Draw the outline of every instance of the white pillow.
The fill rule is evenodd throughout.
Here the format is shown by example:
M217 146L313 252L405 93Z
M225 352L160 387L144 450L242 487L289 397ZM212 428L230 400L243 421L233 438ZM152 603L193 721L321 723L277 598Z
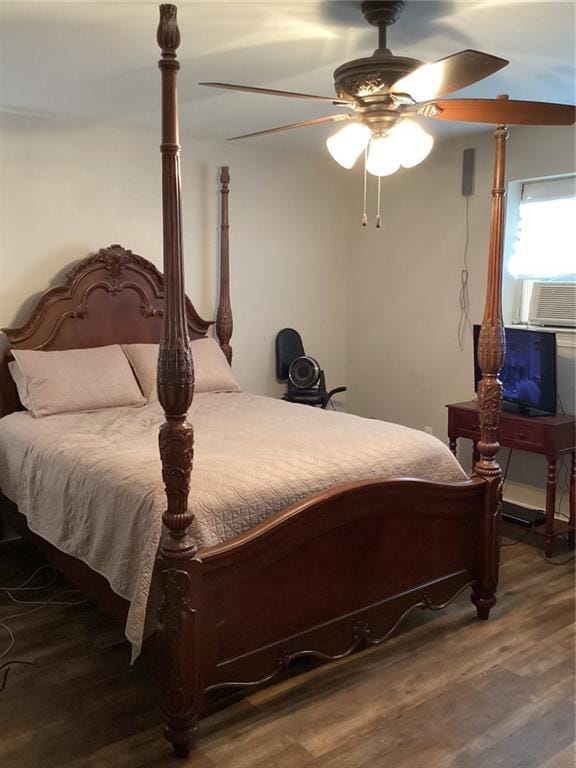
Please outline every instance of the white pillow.
M59 351L11 350L19 369L16 375L11 371L16 383L22 404L38 417L57 413L87 411L120 406L142 405L146 402L125 356L119 344L102 347Z
M191 348L194 366L195 380L195 392L240 392L240 387L234 376L225 356L217 342L212 338L202 338L191 342ZM131 344L122 346L138 379L141 388L148 401L157 400L156 378L159 344Z
M15 360L8 363L8 368L11 376L16 386L21 404L28 410L31 410L31 403L28 391L26 375L24 375L17 362Z

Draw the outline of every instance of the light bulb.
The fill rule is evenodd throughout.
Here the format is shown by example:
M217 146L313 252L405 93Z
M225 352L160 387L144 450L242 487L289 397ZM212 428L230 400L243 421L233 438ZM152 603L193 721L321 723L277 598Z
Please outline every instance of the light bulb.
M407 168L412 167L420 163L427 157L431 150L434 142L433 137L428 134L416 123L410 120L404 119L391 130L389 136L395 147L396 156L402 166Z
M370 130L364 125L358 122L354 122L349 124L327 139L326 143L328 150L335 161L345 168L351 169L360 154L366 147L370 138Z
M400 162L397 156L397 152L395 144L388 134L384 136L377 136L371 138L366 164L366 170L370 173L377 176L386 176L392 174L398 170L400 166Z

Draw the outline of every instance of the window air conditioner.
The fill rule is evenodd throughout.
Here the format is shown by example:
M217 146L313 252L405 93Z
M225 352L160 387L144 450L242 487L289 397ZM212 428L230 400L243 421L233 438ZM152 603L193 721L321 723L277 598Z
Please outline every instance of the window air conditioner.
M576 283L563 283L533 282L529 308L528 324L533 325L564 327L576 327Z

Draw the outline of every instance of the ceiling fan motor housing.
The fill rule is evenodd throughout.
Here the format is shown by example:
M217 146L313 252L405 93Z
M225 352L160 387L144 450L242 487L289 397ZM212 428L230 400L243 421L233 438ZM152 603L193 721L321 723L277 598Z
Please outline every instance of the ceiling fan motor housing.
M374 101L373 97L384 97L392 85L398 80L422 65L421 61L407 57L393 56L388 52L384 55L379 54L382 49L378 49L373 56L350 61L338 67L334 73L335 89L339 98L348 99L358 99L362 101Z
M405 0L364 0L361 4L361 10L366 20L369 23L376 26L386 25L387 26L394 24L404 9L405 4Z
M385 96L394 83L420 66L422 62L415 59L393 55L386 45L386 28L395 23L402 12L405 4L403 0L365 0L361 5L361 10L367 22L379 28L379 46L375 51L373 56L350 61L337 68L334 73L335 89L340 99L357 99L365 103L380 101L384 106L391 100Z

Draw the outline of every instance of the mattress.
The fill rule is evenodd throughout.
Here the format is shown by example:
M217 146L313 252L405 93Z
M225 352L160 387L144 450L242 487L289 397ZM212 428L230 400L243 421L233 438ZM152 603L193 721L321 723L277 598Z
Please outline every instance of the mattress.
M132 644L134 657L139 653L144 635L147 606L165 501L158 447L158 429L164 418L158 402L139 407L122 407L95 412L54 415L36 419L27 412L18 412L0 419L0 487L26 517L29 528L62 551L80 559L106 578L115 592L130 602L125 634ZM189 504L194 514L193 535L199 548L217 544L236 536L284 508L320 490L351 481L412 477L435 481L463 481L467 476L444 444L426 433L393 424L242 393L218 394L210 393L196 395L189 416L195 430L195 453Z

